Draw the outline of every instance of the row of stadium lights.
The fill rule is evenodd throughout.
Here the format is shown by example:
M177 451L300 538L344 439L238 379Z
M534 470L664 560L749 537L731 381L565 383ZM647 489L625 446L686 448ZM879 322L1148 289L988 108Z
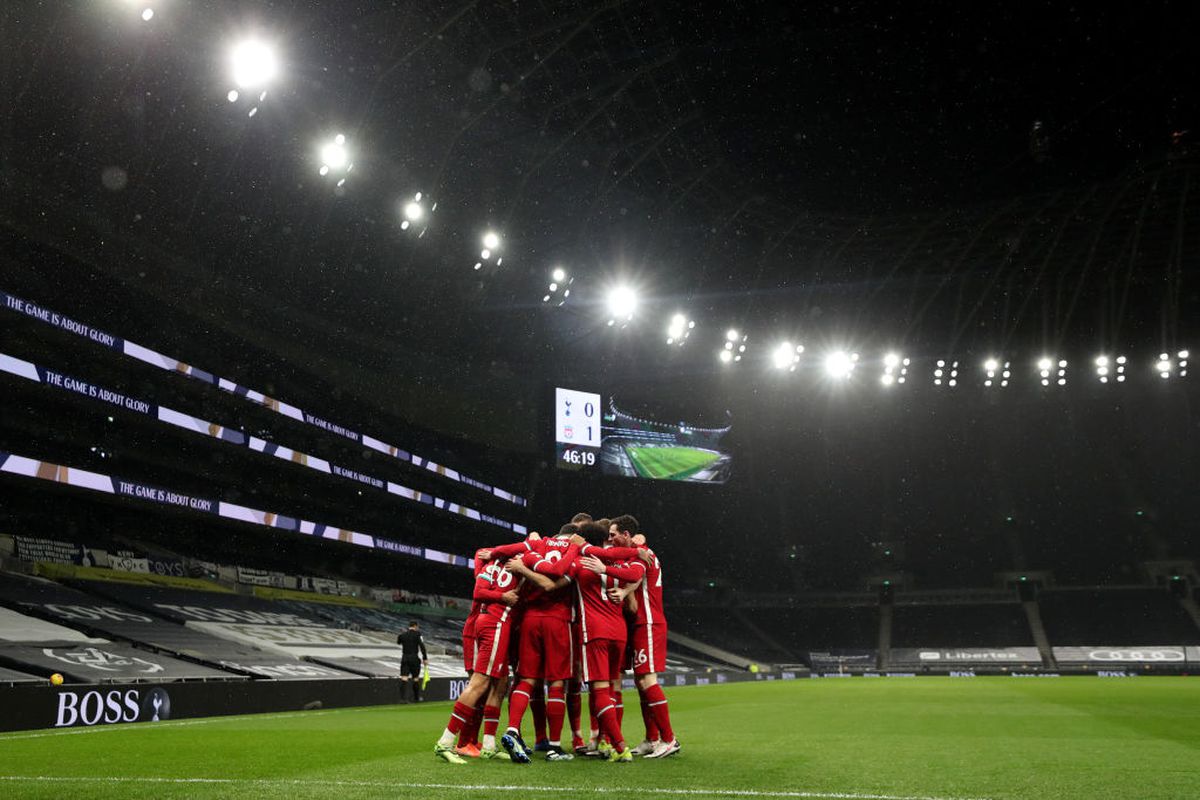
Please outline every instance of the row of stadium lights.
M1125 382L1128 358L1124 355L1113 358L1106 355L1095 356L1093 363L1096 378L1100 383ZM861 360L858 353L837 350L829 353L824 358L825 371L833 379L849 379ZM907 383L912 359L890 352L884 358L880 382L885 386ZM1068 360L1043 356L1036 363L1041 385L1048 388L1051 384L1066 386ZM1007 387L1012 376L1012 362L992 357L981 364L985 377L982 384L986 387ZM1186 377L1188 370L1189 350L1179 350L1174 357L1162 352L1153 367L1162 379L1168 379L1175 375ZM785 341L776 346L771 355L771 363L777 370L795 371L805 348ZM938 359L933 370L933 383L937 386L956 387L959 383L960 361ZM745 353L745 337L734 329L727 332L724 349L718 352L718 358L724 365L740 361Z
M280 75L280 62L275 47L259 38L247 38L237 43L230 49L228 57L232 86L225 95L230 104L246 103L250 106L246 113L251 118L256 116L262 103L266 101L270 87ZM344 133L339 132L317 145L318 172L321 177L331 179L338 190L344 187L354 168L351 144ZM399 207L400 229L422 238L427 232L430 218L439 206L426 193L418 191L402 202ZM568 301L575 279L560 265L551 270L542 303L561 307ZM478 258L474 260L473 269L478 272L485 266L503 264L501 235L492 229L481 234ZM632 291L617 289L617 303L625 303L622 326L630 321L638 301ZM677 340L681 344L695 324L685 320ZM141 12L142 21L149 22L155 17L155 10L147 5ZM141 6L134 0L121 0L126 6ZM619 318L613 318L609 324L616 325Z
M266 101L269 88L279 76L280 64L275 49L260 39L250 38L236 43L229 52L230 77L233 84L225 96L232 106L244 101L251 106L246 113L251 119L257 115L261 104ZM343 189L354 168L351 144L344 133L339 132L317 145L318 174L333 181L336 189ZM423 192L418 191L399 205L400 230L414 233L419 239L425 235L430 217L439 207ZM481 235L481 248L473 268L478 271L488 264L502 265L503 259L499 254L502 244L501 236L491 229ZM555 268L544 302L549 303L556 300L560 306L570 294L569 286L572 282L561 268ZM147 6L141 13L141 18L148 23L156 16L153 8ZM130 0L126 0L126 5L138 5Z
M274 49L259 39L247 39L234 46L230 52L231 75L234 86L226 95L230 103L237 103L246 91L255 99L247 114L253 118L267 95L267 88L279 74L279 63ZM337 188L343 187L354 166L346 136L338 133L319 147L320 175L334 180ZM423 237L428 229L428 219L438 206L422 192L416 192L401 208L400 230ZM607 294L608 327L625 328L632 322L639 303L637 294L630 286L615 286ZM560 265L552 269L542 304L561 306L567 302L575 279ZM500 267L502 239L496 231L489 230L481 235L481 249L472 269L478 271L492 262ZM717 356L722 365L739 363L747 353L748 336L732 328ZM836 351L825 356L826 371L834 378L850 378L859 360L859 354ZM770 358L776 369L795 372L805 347L784 341L777 345ZM667 326L666 341L668 345L681 346L689 339L697 324L680 311L672 316ZM881 381L884 385L905 384L911 360L889 353L885 358ZM1099 382L1125 381L1126 356L1111 359L1102 355L1094 359ZM1065 386L1067 361L1043 357L1037 364L1042 386L1049 386L1052 381ZM984 364L986 386L1007 386L1011 375L1011 362L990 358ZM959 362L939 360L934 373L934 385L957 386ZM1163 379L1170 378L1175 368L1168 353L1162 353L1155 367ZM1186 350L1177 353L1179 376L1186 376L1187 354ZM154 8L146 6L140 14L147 23L155 17Z

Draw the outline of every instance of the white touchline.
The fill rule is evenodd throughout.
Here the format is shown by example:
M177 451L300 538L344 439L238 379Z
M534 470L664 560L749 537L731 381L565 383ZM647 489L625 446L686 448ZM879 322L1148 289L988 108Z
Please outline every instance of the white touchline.
M376 780L292 779L131 777L109 776L28 776L0 775L0 781L19 782L106 783L195 784L264 786L317 786L404 789L450 789L476 791L528 792L557 793L566 791L595 794L612 792L610 787L519 786L515 785L435 783L413 783ZM678 789L673 788L629 787L635 791L664 796L722 796L780 798L808 798L814 800L983 800L978 798L809 791L774 791L707 788Z
M365 710L355 706L342 709L331 709L320 711L283 712L274 714L260 714L234 715L193 719L163 721L151 723L135 723L89 727L78 727L46 730L32 733L0 733L0 743L17 740L97 733L102 732L156 730L194 725L285 718L303 718L321 716L349 711L358 711Z

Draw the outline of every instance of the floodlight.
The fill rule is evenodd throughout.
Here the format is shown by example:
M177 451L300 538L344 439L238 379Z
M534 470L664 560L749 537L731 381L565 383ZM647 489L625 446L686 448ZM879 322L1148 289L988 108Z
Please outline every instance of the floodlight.
M730 363L733 359L733 353L729 350L721 350L718 356L719 360L724 364Z
M552 273L552 277L555 282L562 282L566 279L566 274L564 270L560 267L554 269Z
M739 332L735 329L729 329L726 333L726 340L730 342L734 342L738 340L739 336Z
M482 239L484 247L489 250L495 250L499 248L500 244L500 236L494 232L490 231L485 233Z
M888 353L884 358L885 367L894 368L899 365L900 361L899 355L892 353Z
M689 335L695 323L691 321L682 313L677 313L672 316L667 328L667 343L682 345Z
M848 377L854 369L855 359L849 354L843 351L835 351L826 356L825 363L825 367L828 374L832 377L840 379Z
M778 369L785 369L793 365L798 357L795 352L793 345L786 341L779 344L772 354L772 359L774 366Z
M620 319L631 320L638 304L637 294L630 287L620 286L609 291L607 298L607 305L611 319Z
M335 170L349 170L351 166L348 152L345 145L346 137L342 134L337 134L332 140L323 145L320 152L322 164L320 175L326 175Z
M1045 371L1049 371L1053 367L1054 363L1052 359L1048 357L1044 357L1039 360L1037 365L1039 370Z
M255 39L247 39L235 45L231 52L232 72L233 81L239 89L255 89L265 87L273 81L278 72L278 63L274 51L262 41Z
M985 361L984 366L985 370L989 372L994 373L999 367L999 363L997 359L993 358L990 358Z

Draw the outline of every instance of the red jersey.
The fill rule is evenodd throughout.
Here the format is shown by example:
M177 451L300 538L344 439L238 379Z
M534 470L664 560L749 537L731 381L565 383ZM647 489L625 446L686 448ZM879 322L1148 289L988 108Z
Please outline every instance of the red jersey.
M565 538L551 538L532 543L535 547L533 552L526 553L522 560L525 566L534 571L554 579L565 576L578 553L578 547ZM528 592L525 596L525 615L551 617L570 622L572 615L573 592L566 586L554 591L548 592L527 582Z
M502 595L508 591L520 589L521 580L505 569L503 562L493 561L487 563L477 576L473 594L473 600L483 604L480 611L501 620L508 620L511 607L501 602Z
M618 547L600 548L589 546L582 548L581 555L591 555L607 562L619 560L638 561L642 564L638 554L643 551L649 555L650 559L646 569L645 579L635 592L638 599L638 606L635 624L640 625L666 623L662 594L662 572L660 563L653 551L644 545L640 547Z
M580 614L580 623L585 643L597 639L625 640L627 636L625 620L622 611L623 604L612 600L608 597L607 590L614 587L621 588L636 582L645 575L645 566L639 561L608 565L606 574L598 574L584 567L576 560L569 572L576 582L576 592Z
M642 625L666 623L663 600L663 579L661 565L656 555L647 547L643 546L642 549L650 555L650 561L646 566L645 578L642 584L635 592L638 598L638 603L636 624Z
M482 609L485 601L473 598L469 615L465 627L469 627L473 630L474 621ZM477 550L474 556L473 564L474 572L474 577L477 583L481 574L486 568L489 562L481 560L479 556L479 551Z

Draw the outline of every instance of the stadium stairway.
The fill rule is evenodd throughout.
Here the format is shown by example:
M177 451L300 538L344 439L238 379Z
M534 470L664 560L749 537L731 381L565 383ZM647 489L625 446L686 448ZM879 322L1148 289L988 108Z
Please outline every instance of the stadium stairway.
M762 641L769 645L771 649L778 653L787 653L792 655L792 661L797 662L801 661L796 654L792 654L790 648L786 647L756 624L747 613L743 613L741 609L733 608L733 612L739 621Z
M1179 597L1180 603L1196 625L1200 630L1200 608L1192 597L1189 596Z
M880 667L886 669L890 663L890 656L894 610L891 604L880 605L880 617L878 647L878 658Z
M668 640L695 652L709 657L718 662L735 666L743 669L747 669L756 662L750 659L710 645L680 633L672 631L668 633Z
M1051 669L1055 669L1056 665L1051 644L1045 630L1039 607L1036 601L1023 601L1022 605L1035 643L1042 657L1044 665Z

